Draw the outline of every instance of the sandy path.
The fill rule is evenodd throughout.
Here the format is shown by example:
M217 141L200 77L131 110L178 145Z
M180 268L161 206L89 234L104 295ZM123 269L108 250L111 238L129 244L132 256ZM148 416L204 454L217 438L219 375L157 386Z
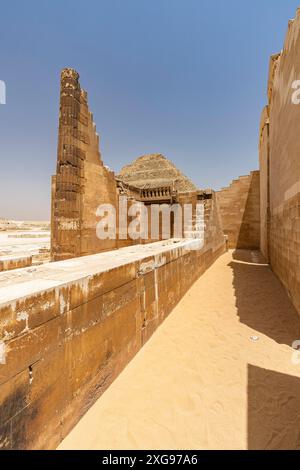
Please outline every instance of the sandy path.
M269 268L263 264L257 252L229 252L221 257L193 286L145 346L112 385L86 414L61 445L59 449L194 449L300 448L300 365L293 365L291 359L293 351L290 345L295 340L300 339L300 321L281 286ZM256 343L249 338L255 334L259 339Z

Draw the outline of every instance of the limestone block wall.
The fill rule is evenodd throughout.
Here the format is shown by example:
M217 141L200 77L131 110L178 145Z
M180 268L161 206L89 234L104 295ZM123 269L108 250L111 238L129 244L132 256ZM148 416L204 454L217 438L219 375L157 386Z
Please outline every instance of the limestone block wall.
M32 265L32 260L34 258L30 255L16 255L14 256L4 256L0 257L0 272L12 270L20 268L28 267Z
M217 245L222 246L225 241L224 233L222 225L221 213L219 203L217 198L217 194L213 190L209 198L204 199L204 220L205 224L204 237L206 246L215 246Z
M87 94L80 86L78 73L72 69L63 69L61 76L60 108L57 165L56 175L52 179L52 187L51 256L53 261L96 253L118 247L116 240L99 240L96 235L96 226L99 219L96 216L96 211L99 205L105 203L112 203L117 209L117 190L114 173L107 169L103 164L99 150L99 139L93 119L88 107Z
M264 214L262 232L264 230L266 217L269 225L269 233L262 241L262 248L264 252L267 238L269 260L273 270L278 276L286 288L299 312L300 312L300 157L300 105L293 103L292 98L295 91L292 87L294 81L300 80L300 12L299 8L295 19L289 22L287 33L282 53L271 57L268 87L268 100L269 128L268 137L263 122L261 126L260 153L260 163L262 171L262 186L261 197ZM270 201L267 209L265 201ZM265 150L268 145L269 151Z
M140 239L134 240L129 237L122 239L119 235L119 191L114 173L104 166L99 149L99 139L93 119L93 115L89 110L87 99L87 93L80 87L79 75L74 69L63 69L61 76L60 105L57 162L56 175L52 176L51 237L51 260L56 261L97 253L140 243ZM100 219L96 214L97 208L103 204L111 204L116 213L116 237L112 239L98 239L96 232L96 226ZM129 194L127 203L129 208L131 204L136 203L134 196ZM127 226L135 218L128 215ZM146 243L151 241L150 235ZM149 233L151 228L149 218Z
M182 222L180 231L175 225L175 215L171 212L169 220L170 222L170 236L173 237L177 236L185 238L196 238L200 236L207 242L212 239L215 244L218 239L220 243L224 243L224 235L221 222L220 212L215 192L211 190L195 191L179 192L177 196L175 206L180 205L182 213ZM150 243L156 240L151 239L151 214L150 206L146 206L148 209L148 239L144 240L139 240L140 243ZM197 211L199 207L203 206L203 212L204 234L202 235L199 231L198 223L201 222L201 217L197 216ZM159 240L163 240L162 231L162 218L160 213L159 222ZM191 215L188 210L185 215L185 208L186 204L191 209ZM170 210L172 207L170 203Z
M161 209L157 219L158 223L157 232L158 232L157 237L158 240L163 240L163 224L169 226L170 237L185 237L184 228L186 224L192 223L192 219L190 221L187 214L185 218L184 205L190 205L191 209L191 216L195 215L196 206L197 202L201 202L197 200L197 191L188 191L184 192L178 192L177 195L176 200L169 202L158 201L157 205L162 209L162 207L168 205L170 209L170 215L167 219L166 215L164 222ZM150 243L157 240L152 239L152 234L151 229L154 222L151 218L151 205L155 207L156 203L151 201L151 204L145 204L148 211L148 238L140 240L140 243ZM177 226L175 234L175 217L176 217L172 211L172 207L178 207L179 204L181 207L181 222L179 231Z
M253 171L249 175L240 177L232 182L230 186L221 190L216 193L219 206L223 230L228 237L228 247L232 249L238 248L247 249L258 249L260 245L260 178L259 171Z
M268 261L269 253L270 208L269 191L269 156L270 152L269 141L269 109L267 105L263 110L261 118L260 131L259 152L260 174L260 250Z
M0 276L0 449L44 449L55 448L92 404L103 392L148 339L193 283L214 261L225 249L224 240L211 234L201 249L198 240L171 240L121 249L103 253L38 266L32 274L24 269Z

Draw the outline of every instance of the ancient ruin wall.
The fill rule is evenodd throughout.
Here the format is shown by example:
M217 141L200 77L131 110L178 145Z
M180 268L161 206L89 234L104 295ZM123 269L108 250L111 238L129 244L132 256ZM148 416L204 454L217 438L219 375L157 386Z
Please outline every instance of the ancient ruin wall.
M0 272L3 271L8 271L25 267L28 267L32 265L32 259L33 259L32 255L11 255L7 256L4 256L0 257Z
M57 167L56 174L52 178L51 237L51 260L56 261L92 254L141 243L156 241L151 239L151 222L149 218L149 240L122 238L119 216L119 195L126 197L128 208L137 201L142 201L140 185L144 187L146 181L151 187L150 193L156 191L161 193L163 180L156 178L163 173L168 178L166 182L174 188L174 183L176 179L176 188L183 190L189 189L194 191L196 197L196 188L174 165L161 155L145 155L123 169L125 180L116 181L114 173L106 168L103 164L99 150L99 141L92 115L89 111L86 92L82 90L79 81L79 75L74 69L63 69L61 76L60 106L59 125ZM100 219L96 214L97 208L102 204L111 204L116 212L116 238L101 240L97 238L96 227ZM170 200L164 201L163 195L159 198L150 197L148 203L160 204L164 202L171 203L172 194ZM126 180L131 181L129 177L136 177L141 180L135 182L138 186L133 188L127 187ZM136 216L127 216L127 227ZM145 165L151 168L146 169Z
M99 240L96 235L96 227L98 220L96 216L97 207L104 203L110 203L117 207L117 191L114 174L103 165L99 149L99 139L92 116L88 109L87 94L80 86L78 73L72 69L63 69L61 76L60 107L57 167L56 174L52 181L52 216L51 229L52 235L51 248L52 260L59 260L91 254L111 249L116 248L116 240Z
M259 150L260 178L260 249L267 261L269 254L269 244L270 216L269 209L270 211L269 188L269 156L270 152L269 143L269 108L267 105L263 110L261 117L260 129Z
M172 240L125 248L104 253L39 266L33 273L26 269L0 275L1 302L0 307L0 449L43 449L55 448L87 410L111 383L175 306L195 280L225 251L224 237L220 228L209 226L218 222L217 206L212 199L207 205L205 213L206 227L205 245L200 249L199 240Z
M261 196L263 213L262 222L262 251L265 252L268 245L268 256L272 268L285 286L300 313L300 166L300 105L292 104L292 96L295 91L292 87L293 82L300 79L300 10L298 10L295 20L289 22L287 35L282 53L271 57L268 87L268 107L269 123L263 118L260 133ZM265 226L269 226L267 234Z
M218 245L223 246L225 239L222 223L220 207L218 202L217 195L213 190L210 198L204 200L204 219L205 223L204 240L206 246L214 247Z
M238 248L245 249L258 249L260 245L260 178L259 171L254 171L246 176L242 176L238 179L233 181L230 186L221 190L216 193L219 206L224 234L228 236L228 247L232 249Z

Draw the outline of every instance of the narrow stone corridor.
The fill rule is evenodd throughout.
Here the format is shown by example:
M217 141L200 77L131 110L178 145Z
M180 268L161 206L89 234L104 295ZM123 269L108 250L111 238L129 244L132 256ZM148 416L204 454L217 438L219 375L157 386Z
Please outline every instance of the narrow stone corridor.
M60 449L300 449L300 361L291 343L300 339L300 319L281 284L257 251L230 251L219 258L192 287L148 342L61 444Z

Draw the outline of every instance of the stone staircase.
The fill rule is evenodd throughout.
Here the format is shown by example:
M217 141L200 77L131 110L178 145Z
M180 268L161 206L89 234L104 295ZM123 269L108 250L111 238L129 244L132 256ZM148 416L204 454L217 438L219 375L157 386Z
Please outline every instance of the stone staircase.
M196 210L192 217L192 221L191 219L188 224L184 227L184 238L197 239L203 240L204 242L205 224L205 207L204 203L200 204L197 204Z

